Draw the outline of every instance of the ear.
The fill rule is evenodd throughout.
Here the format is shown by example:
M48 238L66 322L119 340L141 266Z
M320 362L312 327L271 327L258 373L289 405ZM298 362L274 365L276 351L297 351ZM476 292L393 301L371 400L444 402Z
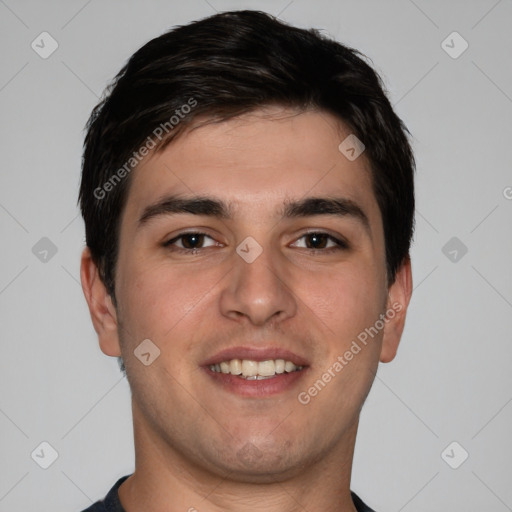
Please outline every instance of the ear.
M112 356L121 356L117 325L117 316L115 307L109 294L99 275L98 269L92 258L90 250L87 246L83 251L81 259L81 278L82 288L87 302L94 327L97 333L101 350L107 355Z
M389 287L386 313L387 319L385 326L380 357L380 361L384 363L392 361L395 357L404 327L407 310L412 293L412 277L410 257L408 256L397 271L394 283Z

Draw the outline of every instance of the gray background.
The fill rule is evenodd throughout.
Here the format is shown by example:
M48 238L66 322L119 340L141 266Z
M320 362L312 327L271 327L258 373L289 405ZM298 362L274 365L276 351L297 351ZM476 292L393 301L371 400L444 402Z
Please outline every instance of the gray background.
M172 26L228 9L258 8L302 27L314 26L369 55L384 79L393 103L413 134L417 161L417 232L412 254L415 289L398 358L381 368L362 413L351 487L380 512L405 511L512 511L512 371L512 270L512 123L512 0L450 1L263 1L193 0L185 7L178 1L28 1L0 0L0 89L1 129L0 220L3 253L0 274L1 355L0 360L0 511L78 511L104 495L117 478L133 471L134 464L129 388L115 361L100 352L79 283L79 259L85 235L76 204L84 123L108 81L139 46ZM60 46L45 60L31 48L32 40L49 50L49 40L38 35L47 30ZM30 456L43 463L51 454L38 446L46 440L59 454L49 469L42 469ZM447 54L461 51L463 41L449 34L456 30L470 46L457 59ZM48 243L49 238L58 251L45 253ZM464 449L469 458L455 470L462 459ZM454 440L459 444L443 452Z

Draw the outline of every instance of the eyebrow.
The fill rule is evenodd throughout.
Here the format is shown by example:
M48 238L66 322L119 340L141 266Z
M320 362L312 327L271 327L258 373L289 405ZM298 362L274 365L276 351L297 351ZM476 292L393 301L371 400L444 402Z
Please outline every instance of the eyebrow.
M142 226L155 217L176 214L188 214L208 216L226 220L233 219L233 206L215 198L199 196L193 197L168 196L146 207L139 219L138 224ZM298 200L285 200L281 213L282 218L297 218L321 215L332 215L340 217L350 217L360 222L371 236L370 224L368 217L364 211L357 203L350 199L342 197L308 197Z

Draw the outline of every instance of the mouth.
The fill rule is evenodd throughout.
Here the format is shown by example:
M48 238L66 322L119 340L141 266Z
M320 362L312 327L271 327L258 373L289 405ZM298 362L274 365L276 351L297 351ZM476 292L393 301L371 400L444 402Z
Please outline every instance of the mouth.
M226 391L242 396L259 398L282 393L292 388L302 378L309 366L307 360L289 351L273 348L258 348L236 347L218 353L203 364L202 369L206 372L213 382Z
M297 365L289 360L281 359L258 361L247 359L232 359L228 361L223 361L219 363L210 365L209 368L212 372L233 375L246 380L259 380L270 379L282 374L295 372L303 370L303 366Z

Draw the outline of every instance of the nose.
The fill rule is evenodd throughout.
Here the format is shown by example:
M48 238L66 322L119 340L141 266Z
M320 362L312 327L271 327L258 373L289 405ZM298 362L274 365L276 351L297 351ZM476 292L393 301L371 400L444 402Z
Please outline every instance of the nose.
M297 308L297 302L292 290L290 280L290 274L286 266L286 261L281 259L269 249L265 249L253 262L249 263L237 254L234 254L234 267L228 275L228 280L220 296L220 308L223 315L235 320L248 319L254 326L262 326L272 321L282 321L295 315Z

